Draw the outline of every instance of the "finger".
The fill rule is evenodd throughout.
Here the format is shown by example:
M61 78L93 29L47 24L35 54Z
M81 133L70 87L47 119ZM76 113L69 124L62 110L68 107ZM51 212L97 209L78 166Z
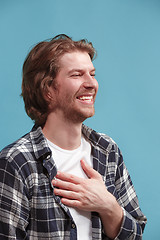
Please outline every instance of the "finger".
M52 183L54 187L58 187L58 188L67 190L72 191L78 192L79 190L79 185L78 185L68 182L56 179L54 179L53 178Z
M63 204L69 207L77 208L81 209L82 208L81 204L82 206L81 202L77 201L79 200L74 200L63 198L62 197L61 201Z
M76 200L79 199L79 194L78 193L66 190L60 189L55 188L54 190L54 194L62 197L67 199L71 199L74 200L72 199Z
M56 178L61 180L64 181L76 184L80 184L81 183L83 179L71 174L66 173L58 171L56 177Z
M81 165L83 170L88 177L89 178L102 179L101 175L95 170L90 166L82 159L81 161Z

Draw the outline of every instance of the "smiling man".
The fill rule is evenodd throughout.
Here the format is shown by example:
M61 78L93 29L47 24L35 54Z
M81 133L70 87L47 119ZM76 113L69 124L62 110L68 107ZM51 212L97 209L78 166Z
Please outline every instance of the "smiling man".
M34 47L28 55L23 66L22 94L26 111L30 118L34 120L35 124L31 132L1 151L0 157L0 236L4 239L26 239L87 240L114 239L118 240L133 239L137 240L142 239L142 235L146 222L146 218L140 209L135 191L128 172L125 166L120 150L114 141L106 135L98 133L83 124L84 120L95 115L94 104L98 88L98 84L95 78L95 69L92 62L95 55L95 49L87 40L74 41L66 35L59 35L49 41L41 42Z

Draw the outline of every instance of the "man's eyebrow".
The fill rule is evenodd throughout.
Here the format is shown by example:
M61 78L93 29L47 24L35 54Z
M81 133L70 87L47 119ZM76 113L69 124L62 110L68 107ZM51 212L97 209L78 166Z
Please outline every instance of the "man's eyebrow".
M72 69L68 72L69 74L75 72L82 72L83 70L84 69L80 69L74 68L76 69Z
M76 68L74 69L72 69L67 73L70 74L74 72L83 72L85 70ZM94 68L89 71L91 72L95 72L96 69Z

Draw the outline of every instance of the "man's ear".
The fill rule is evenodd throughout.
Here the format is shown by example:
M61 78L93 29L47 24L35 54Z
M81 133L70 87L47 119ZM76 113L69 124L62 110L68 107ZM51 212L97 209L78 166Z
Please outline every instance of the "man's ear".
M47 81L44 87L44 96L46 100L46 101L50 102L53 98L53 92L54 90L52 84L53 86L52 82L54 82L50 80L48 81Z
M56 81L48 79L50 80L46 83L44 91L44 97L47 102L48 102L48 106L52 107L52 105L54 105L56 101L58 91L59 87L58 89L58 83L57 85Z
M49 101L53 99L52 95L50 91L46 91L48 92L45 92L45 97L47 98L46 101L48 98Z
M50 103L53 99L53 93L47 86L47 90L46 88L44 92L44 97L46 101Z

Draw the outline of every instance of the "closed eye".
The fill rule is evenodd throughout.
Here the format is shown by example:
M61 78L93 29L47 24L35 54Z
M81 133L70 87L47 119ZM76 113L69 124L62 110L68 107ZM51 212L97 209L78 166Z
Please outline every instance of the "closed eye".
M71 76L72 77L79 77L83 76L83 72L81 71L76 71L72 73Z
M94 73L89 75L91 75L91 76L95 77L97 75Z
M81 75L83 74L78 73L76 74L72 74L71 77L83 76Z
M94 78L96 76L95 71L94 71L90 73L90 76Z

